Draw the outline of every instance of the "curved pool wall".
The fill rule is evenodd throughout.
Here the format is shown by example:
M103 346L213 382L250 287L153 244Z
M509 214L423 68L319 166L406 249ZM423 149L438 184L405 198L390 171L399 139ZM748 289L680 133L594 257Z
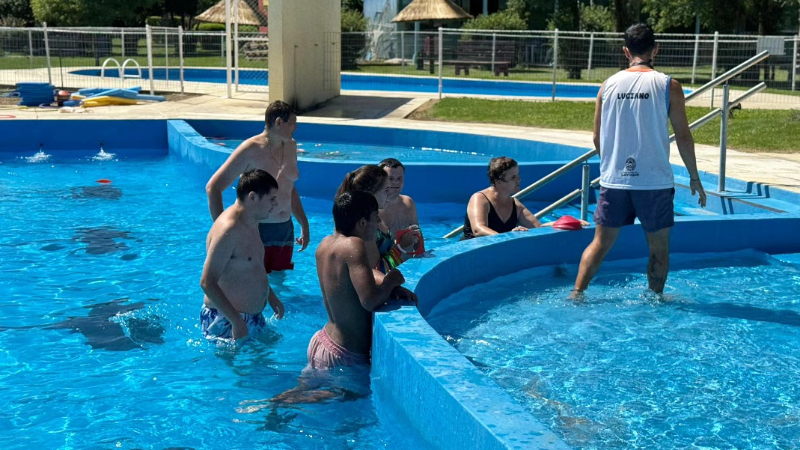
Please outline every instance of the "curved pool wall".
M424 319L434 306L453 292L468 286L489 281L501 275L537 266L576 262L594 234L591 229L567 233L546 228L523 234L507 234L457 243L437 249L435 258L410 260L402 268L408 284L420 297L419 309L408 306L393 306L375 314L372 374L376 405L386 410L378 413L398 417L398 423L413 427L429 442L442 449L526 449L533 448L566 449L566 445L536 420L433 330ZM35 154L41 143L46 152L93 150L102 142L106 150L127 157L179 154L199 162L191 175L205 178L226 159L228 152L209 142L189 125L180 121L149 120L135 121L92 120L0 121L0 131L5 137L0 148L0 158L16 158ZM751 248L772 254L800 252L800 213L688 217L677 218L671 245L673 253L727 252ZM622 229L620 237L627 245L616 245L608 256L609 260L645 257L648 252L641 228L637 225ZM767 186L727 178L727 185L765 199L800 204L800 195ZM703 174L704 183L710 187L717 181L713 175ZM676 167L676 175L680 178L686 174ZM168 128L174 129L168 143ZM178 131L186 131L178 140Z
M325 124L303 123L294 135L297 140L306 142L325 141L396 146L436 148L468 152L474 151L511 157L519 161L523 185L534 182L588 151L578 147L520 139L497 137L473 134L392 128ZM488 186L487 163L418 163L412 162L406 163L405 186L404 191L418 202L431 203L467 203L471 194ZM216 169L232 150L210 142L204 137L223 137L231 139L245 139L263 131L263 122L248 121L170 120L168 126L170 148L195 160L208 160L207 167ZM330 199L347 173L365 164L377 164L379 160L336 160L298 157L298 162L301 175L296 187L303 196ZM560 178L546 185L526 198L531 201L552 201L581 186L582 167L575 167ZM589 163L593 177L599 176L599 159L593 158ZM189 149L193 146L204 150L196 154Z
M468 286L488 282L497 277L533 267L563 264L577 264L583 251L593 238L594 230L590 228L575 232L558 231L547 227L524 234L506 234L461 242L436 249L437 258L412 260L402 265L407 285L419 295L419 307L404 306L385 309L376 313L373 332L373 390L382 401L394 405L429 442L442 449L481 448L503 449L568 448L438 334L424 318L443 299ZM752 249L772 254L800 252L800 214L779 215L748 215L691 217L677 217L671 240L671 252L676 253L713 253ZM642 258L649 254L641 226L635 225L621 229L618 244L608 253L607 260ZM444 409L448 414L436 414Z
M553 95L551 83L501 80L443 78L443 92L447 94L461 94L522 97L549 97ZM342 73L341 84L343 90L438 93L438 77L390 75L367 75ZM556 84L556 97L581 98L587 99L596 98L599 90L599 84ZM226 83L226 69L190 68L184 70L184 81L191 82ZM241 70L239 84L267 86L269 76L267 70ZM153 68L153 80L180 80L179 69ZM82 69L69 72L76 75L100 77L101 69ZM118 78L120 72L108 69L105 73L106 78ZM138 70L126 68L125 75L138 76ZM149 80L149 71L142 70L142 80Z

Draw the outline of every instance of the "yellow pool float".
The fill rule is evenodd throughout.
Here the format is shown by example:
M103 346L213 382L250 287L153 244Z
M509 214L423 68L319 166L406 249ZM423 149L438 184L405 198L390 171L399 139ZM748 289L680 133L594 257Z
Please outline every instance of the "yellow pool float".
M88 98L83 100L81 105L84 107L92 107L114 105L133 105L137 104L137 99L129 99L118 97L105 96L101 96L97 97Z

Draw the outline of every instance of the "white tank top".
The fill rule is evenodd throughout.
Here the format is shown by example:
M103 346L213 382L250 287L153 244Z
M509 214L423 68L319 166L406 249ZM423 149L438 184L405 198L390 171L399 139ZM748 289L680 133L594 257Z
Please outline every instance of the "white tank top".
M674 188L673 170L669 162L670 153L668 123L670 77L654 70L646 71L622 71L606 80L602 96L600 137L601 171L600 185L607 188L634 190L646 190Z

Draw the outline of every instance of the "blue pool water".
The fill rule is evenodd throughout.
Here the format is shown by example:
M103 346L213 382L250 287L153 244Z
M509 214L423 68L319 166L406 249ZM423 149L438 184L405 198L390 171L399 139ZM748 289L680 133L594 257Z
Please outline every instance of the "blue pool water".
M501 156L488 153L464 151L422 147L408 147L400 146L359 144L336 142L323 142L303 141L298 143L298 147L302 152L297 157L318 160L334 160L359 162L376 164L386 158L395 158L405 163L454 163L474 163L487 164L492 156ZM244 141L232 139L209 139L212 143L232 149L237 147Z
M70 152L68 157L5 160L0 168L0 273L0 392L0 420L5 448L165 448L226 449L230 448L325 449L417 448L411 429L396 430L373 406L365 373L337 372L331 379L319 380L335 397L317 404L276 404L267 400L295 386L306 361L308 339L327 321L312 260L317 242L332 230L331 201L304 199L304 205L310 219L312 244L306 251L295 255L296 269L276 291L286 306L286 319L271 323L270 331L237 351L217 347L203 340L197 322L203 295L199 283L210 221L203 186L207 180L194 176L192 164L170 158L120 159L110 155ZM463 213L463 205L420 205L419 212L428 247L441 243L436 239L452 226L452 217ZM233 190L226 191L226 205L233 199ZM103 178L113 181L109 186L94 182Z
M443 79L443 92L451 94L463 94L526 97L550 97L552 93L552 84L544 83L492 80L457 79ZM341 78L341 90L393 91L431 93L438 93L438 77L429 77L362 75L348 74L342 73ZM191 82L226 83L227 78L225 69L184 69L184 80ZM568 84L557 84L556 89L556 96L574 98L596 98L600 86ZM241 72L239 84L268 86L268 70L248 70ZM179 69L153 69L154 80L180 80ZM70 72L77 75L100 76L100 69L83 69ZM106 71L105 76L111 78L118 77L118 71ZM138 75L137 69L126 69L126 75ZM149 72L143 69L142 74L144 80L149 80Z
M800 440L800 358L797 351L800 341L800 257L773 257L751 251L732 254L674 257L663 302L646 293L645 260L606 263L588 291L585 303L578 304L565 300L574 282L575 267L544 267L516 273L453 294L432 311L427 320L462 353L528 409L540 421L560 434L568 444L580 449L795 448Z

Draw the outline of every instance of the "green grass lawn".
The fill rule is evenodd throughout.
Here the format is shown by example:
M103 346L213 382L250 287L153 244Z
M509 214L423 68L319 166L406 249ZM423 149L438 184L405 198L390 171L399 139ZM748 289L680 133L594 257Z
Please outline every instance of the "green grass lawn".
M572 130L592 131L594 102L536 102L505 100L493 100L458 98L448 98L440 101L431 107L416 114L415 119L461 122L489 123ZM729 123L728 147L737 150L755 152L800 153L800 110L748 110L745 103L744 110L736 111ZM695 141L700 144L719 145L720 120L715 120L698 129L693 133ZM710 112L707 108L689 107L686 112L691 122Z

